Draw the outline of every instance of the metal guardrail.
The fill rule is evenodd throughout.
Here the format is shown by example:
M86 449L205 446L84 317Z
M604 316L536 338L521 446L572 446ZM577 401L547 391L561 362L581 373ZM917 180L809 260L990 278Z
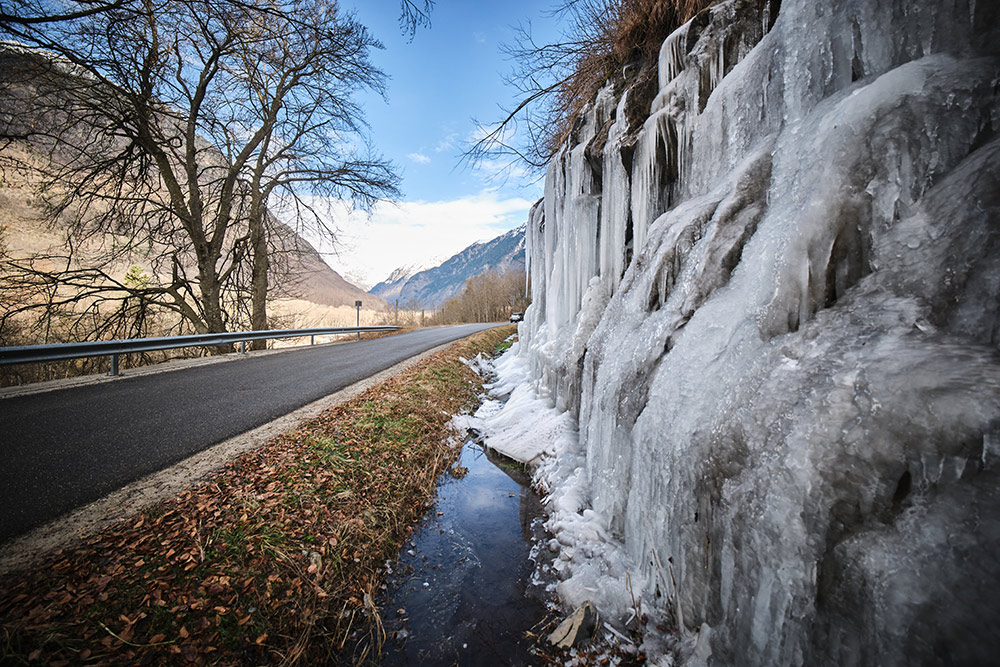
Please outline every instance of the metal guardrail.
M360 340L360 333L398 330L397 326L371 326L367 327L347 327L248 331L134 339L22 346L0 347L0 365L46 362L108 355L111 359L111 369L107 375L119 375L118 356L124 354L199 346L214 346L240 343L240 353L246 353L246 342L260 340L310 336L312 345L318 335L357 334Z

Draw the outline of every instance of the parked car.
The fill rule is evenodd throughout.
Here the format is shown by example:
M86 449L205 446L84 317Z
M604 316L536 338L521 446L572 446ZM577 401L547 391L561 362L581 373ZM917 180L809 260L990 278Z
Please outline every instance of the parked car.
M513 312L510 317L510 322L513 323L521 322L523 319L523 312Z

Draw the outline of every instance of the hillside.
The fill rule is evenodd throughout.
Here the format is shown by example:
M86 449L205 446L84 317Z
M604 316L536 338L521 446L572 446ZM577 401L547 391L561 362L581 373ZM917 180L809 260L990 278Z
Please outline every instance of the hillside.
M357 300L362 300L366 309L378 310L388 306L385 300L369 293L348 281L339 273L328 266L319 253L310 243L292 230L288 229L290 241L288 261L282 281L274 290L274 298L297 299L325 306L354 306Z
M339 273L329 267L311 246L309 247L300 249L297 261L292 268L289 285L278 292L278 296L301 299L316 304L330 306L354 306L356 300L362 300L366 309L380 309L388 306L386 301L365 291L344 279Z
M449 299L458 295L470 278L492 271L504 272L512 270L523 270L525 265L525 236L526 226L523 225L489 241L473 244L445 261L439 266L406 276L406 269L398 269L385 281L374 287L370 292L391 301L397 298L401 307L437 308Z

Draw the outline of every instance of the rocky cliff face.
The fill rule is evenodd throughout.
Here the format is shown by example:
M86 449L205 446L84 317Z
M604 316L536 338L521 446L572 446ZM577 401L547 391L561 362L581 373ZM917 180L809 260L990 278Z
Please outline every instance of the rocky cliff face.
M993 660L1000 642L993 630L1000 614L1000 300L1000 9L995 2L879 0L749 2L731 0L704 12L666 39L660 52L658 91L642 128L628 124L629 94L606 89L548 169L544 202L532 211L526 245L534 300L522 325L520 354L527 355L538 390L578 419L579 441L547 466L566 602L572 606L592 597L609 617L626 615L631 598L608 577L627 569L644 606L678 622L684 636L702 630L693 661L738 665L983 664Z

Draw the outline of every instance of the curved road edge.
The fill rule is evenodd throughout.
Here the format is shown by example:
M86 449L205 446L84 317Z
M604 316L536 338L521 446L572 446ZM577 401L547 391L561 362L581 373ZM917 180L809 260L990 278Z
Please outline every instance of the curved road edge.
M176 494L198 482L242 453L263 445L273 437L295 429L300 423L356 396L458 342L451 341L420 353L281 417L205 449L169 467L135 481L101 498L50 521L0 546L0 574L24 568L47 554L94 534L114 523L134 516L142 508Z

